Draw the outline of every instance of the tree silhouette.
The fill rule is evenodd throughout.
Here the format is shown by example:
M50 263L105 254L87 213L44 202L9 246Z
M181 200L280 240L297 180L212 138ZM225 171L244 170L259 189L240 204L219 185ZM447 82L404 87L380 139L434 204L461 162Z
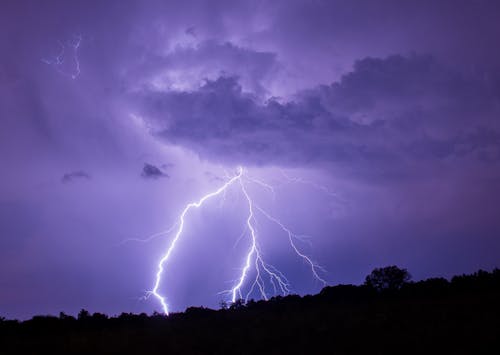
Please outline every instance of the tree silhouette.
M381 268L376 268L372 271L370 275L366 276L365 285L374 289L378 291L391 291L398 290L406 283L411 280L411 276L406 269L401 269L394 265Z
M363 286L349 285L326 286L318 295L291 295L274 297L266 301L238 300L234 303L225 303L228 310L214 310L202 307L188 307L185 312L173 313L169 316L156 312L151 315L126 313L109 317L100 313L91 314L83 308L76 317L61 312L58 317L48 315L36 316L26 321L6 320L0 316L0 354L130 354L144 353L150 355L170 353L195 354L205 353L216 354L234 353L235 348L242 354L320 354L324 353L355 354L403 354L442 353L465 354L499 354L500 314L500 270L496 269L492 272L480 271L473 274L455 276L451 282L443 278L435 278L408 283L410 276L406 270L393 266L373 270ZM377 294L377 290L394 290Z
M87 310L83 309L82 308L78 314L78 320L84 320L90 318L90 314Z
M221 310L227 310L229 307L228 302L224 300L222 300L219 302L219 306Z
M238 299L230 305L229 309L234 310L241 309L245 307L245 301L242 299Z

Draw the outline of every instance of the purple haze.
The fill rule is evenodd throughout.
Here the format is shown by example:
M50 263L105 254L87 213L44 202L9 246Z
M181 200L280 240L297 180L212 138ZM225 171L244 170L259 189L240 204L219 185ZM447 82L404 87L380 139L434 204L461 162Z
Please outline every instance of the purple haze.
M253 185L255 197L294 231L312 236L305 250L328 271L324 276L329 283L360 283L373 267L395 264L409 269L415 279L456 274L500 266L500 54L500 7L497 1L214 1L6 1L0 5L0 156L2 167L0 182L0 316L24 318L37 314L77 313L81 308L112 314L161 310L155 299L140 300L153 285L157 263L169 242L169 236L146 243L122 242L131 238L143 238L171 227L185 205L220 185L225 175L241 164L255 177L277 186L275 199L266 190ZM191 305L216 307L223 291L238 276L244 244L236 243L245 217L238 191L229 191L225 201L215 199L189 217L189 225L165 277L165 293L174 312ZM275 225L261 223L267 258L289 276L294 293L317 293L322 286L311 278L302 262L292 256ZM284 180L283 173L303 181L294 183ZM309 182L320 184L327 189L315 188Z

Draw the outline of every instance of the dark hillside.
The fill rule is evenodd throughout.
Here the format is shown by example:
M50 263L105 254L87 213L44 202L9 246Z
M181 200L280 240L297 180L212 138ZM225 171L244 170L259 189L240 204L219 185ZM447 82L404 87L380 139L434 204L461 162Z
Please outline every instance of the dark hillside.
M268 354L455 354L500 354L500 269L490 273L482 271L469 275L455 277L449 282L444 279L430 279L414 283L405 283L397 289L378 289L368 286L342 285L324 288L318 295L301 297L297 296L276 297L268 301L238 303L219 311L203 308L189 308L184 312L166 317L162 315L126 314L109 318L105 315L96 313L92 315L82 310L77 318L62 314L58 317L38 316L23 322L4 320L0 322L0 354L176 354Z

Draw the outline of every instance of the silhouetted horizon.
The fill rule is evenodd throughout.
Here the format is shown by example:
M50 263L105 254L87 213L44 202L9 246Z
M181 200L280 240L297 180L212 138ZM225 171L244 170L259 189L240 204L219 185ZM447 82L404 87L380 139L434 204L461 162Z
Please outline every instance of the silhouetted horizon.
M315 294L310 294L300 295L293 293L283 296L274 296L269 300L261 300L249 299L247 302L242 299L238 299L235 303L221 301L218 308L213 308L193 305L189 306L183 311L175 312L171 314L173 316L186 313L190 310L199 309L210 311L224 310L232 308L233 309L244 306L250 301L250 304L263 303L288 297L296 298L315 297L329 292L329 290L341 289L345 287L353 289L356 288L363 288L376 289L377 287L370 285L367 278L377 270L382 270L390 268L395 268L402 271L407 274L409 278L399 281L399 285L398 289L402 286L407 288L412 285L420 286L429 284L432 286L438 286L438 291L443 291L443 287L463 282L464 279L473 279L481 276L491 276L493 280L492 283L494 287L500 288L500 268L494 268L490 271L481 269L469 274L465 274L455 275L450 278L446 278L441 276L436 276L420 280L414 280L408 270L399 268L394 265L374 269L371 274L366 277L364 283L356 285L352 284L341 284L325 286L321 291ZM0 320L5 321L28 321L34 318L46 317L55 318L53 317L66 318L80 318L78 315L83 313L89 316L97 315L97 317L104 316L112 318L116 318L124 315L137 315L160 316L170 317L161 312L160 310L156 310L149 314L143 312L137 314L130 312L123 312L116 314L110 316L101 311L88 312L90 311L83 308L77 313L71 315L61 311L57 314L34 314L31 318L21 319L7 319L0 314ZM385 290L379 289L378 291L389 292L398 290Z
M132 354L140 353L157 354L170 353L195 354L218 353L264 354L341 353L360 354L373 353L396 354L446 353L463 354L495 353L500 347L499 339L500 329L500 268L489 272L480 270L472 274L456 276L450 281L443 278L433 278L411 283L409 271L393 266L373 269L363 285L341 285L324 287L320 293L301 297L297 295L277 296L267 300L238 300L230 305L222 304L219 311L203 307L189 307L184 312L167 315L156 313L151 315L126 313L113 317L100 313L90 313L83 308L76 318L62 313L57 316L37 316L23 322L0 319L0 353L9 354L29 352L59 354L109 353Z

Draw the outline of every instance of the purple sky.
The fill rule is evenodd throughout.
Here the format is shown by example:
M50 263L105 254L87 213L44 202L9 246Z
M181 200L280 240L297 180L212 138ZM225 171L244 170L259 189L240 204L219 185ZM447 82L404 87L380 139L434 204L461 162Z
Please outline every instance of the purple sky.
M186 204L219 187L241 164L250 176L275 186L275 195L256 183L248 187L256 201L295 232L312 236L300 247L327 271L321 275L330 283L361 283L373 267L395 264L409 269L415 279L466 273L500 266L500 49L500 6L497 1L212 1L4 1L0 4L0 163L0 316L24 318L37 314L77 313L81 308L111 314L161 310L156 299L140 299L153 287L157 264L173 235L156 238L149 243L125 242L129 238L144 238L171 227ZM232 187L224 198L211 199L203 208L188 215L186 232L168 264L162 286L172 310L179 311L190 305L215 307L240 272L248 236L237 242L247 216L240 190ZM293 293L317 293L323 286L312 278L305 263L291 254L284 234L267 220L259 220L259 234L265 259L287 274Z

